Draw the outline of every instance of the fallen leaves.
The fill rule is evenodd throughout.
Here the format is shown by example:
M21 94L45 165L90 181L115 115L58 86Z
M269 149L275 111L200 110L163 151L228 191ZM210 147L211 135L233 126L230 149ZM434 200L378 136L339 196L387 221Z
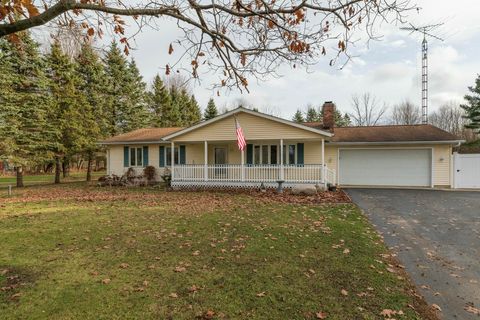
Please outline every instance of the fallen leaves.
M107 285L108 284L112 281L111 280L110 278L106 278L101 281L102 283L103 284Z
M393 319L392 317L396 316L397 315L404 315L404 312L401 310L399 310L385 309L379 314L382 316L389 319Z
M316 313L315 312L316 319L327 319L327 313L320 311Z
M176 293L170 293L169 296L171 298L178 298L178 294Z
M258 297L262 297L266 296L266 292L259 292L261 293L257 293L256 296Z
M348 296L348 291L344 289L343 290L342 288L341 293L343 296Z
M473 304L467 304L464 309L466 310L464 311L471 313L475 315L479 315L480 317L480 309L476 308Z
M431 307L435 310L441 312L442 310L440 306L436 304L432 304Z

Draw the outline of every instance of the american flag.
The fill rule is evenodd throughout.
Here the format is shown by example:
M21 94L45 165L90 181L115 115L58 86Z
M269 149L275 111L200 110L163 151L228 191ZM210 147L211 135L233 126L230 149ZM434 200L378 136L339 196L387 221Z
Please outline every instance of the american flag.
M247 145L243 131L237 119L235 117L235 121L237 140L237 145L239 149L239 150L243 151Z

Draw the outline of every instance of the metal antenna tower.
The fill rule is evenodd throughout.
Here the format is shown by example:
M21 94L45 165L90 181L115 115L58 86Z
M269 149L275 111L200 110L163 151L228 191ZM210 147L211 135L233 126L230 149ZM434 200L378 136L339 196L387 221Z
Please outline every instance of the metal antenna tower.
M436 24L419 27L416 27L410 23L410 27L401 27L400 30L410 31L410 35L411 33L418 32L423 34L422 49L422 123L427 125L428 121L428 47L427 36L434 38L438 40L443 41L441 38L432 34L431 31L443 25L443 24Z

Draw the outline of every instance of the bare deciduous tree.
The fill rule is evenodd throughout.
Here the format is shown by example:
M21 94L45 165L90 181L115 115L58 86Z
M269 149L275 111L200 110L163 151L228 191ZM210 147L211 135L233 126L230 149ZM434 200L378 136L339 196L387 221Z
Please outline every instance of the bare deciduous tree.
M387 106L385 104L381 105L375 96L369 93L365 93L361 95L352 95L352 106L354 111L348 114L351 118L354 125L359 126L373 126L377 125L381 123L385 114L387 110Z
M325 55L332 65L349 61L348 50L354 39L358 39L359 34L367 34L369 38L376 38L379 23L395 23L404 21L408 12L417 8L407 0L303 0L281 1L249 0L156 0L144 2L136 0L126 2L115 0L0 0L0 37L7 36L13 41L20 41L15 33L43 25L56 26L81 26L86 38L100 36L108 32L118 37L127 54L130 48L129 42L132 36L148 27L162 31L161 21L174 19L182 34L176 43L182 46L181 57L188 57L189 72L197 78L202 67L219 75L217 86L247 88L249 77L263 78L275 72L281 64L288 62L293 67L316 63ZM181 64L172 63L165 66L166 74L181 69ZM167 50L171 53L179 47L171 44ZM127 30L127 24L135 25L135 30ZM131 17L127 22L125 16Z
M405 99L405 101L393 107L391 118L391 123L398 125L410 125L417 124L421 123L422 118L421 115L421 111L419 107L414 105L411 101Z
M476 139L474 132L470 129L466 129L465 126L468 122L468 119L465 118L465 112L460 106L460 102L450 101L440 107L429 115L429 122L433 125L451 133L455 135L468 141L471 141Z

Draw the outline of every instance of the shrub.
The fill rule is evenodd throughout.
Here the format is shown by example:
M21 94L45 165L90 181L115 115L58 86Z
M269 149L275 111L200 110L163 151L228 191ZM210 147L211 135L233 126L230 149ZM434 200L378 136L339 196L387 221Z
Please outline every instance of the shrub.
M145 178L149 181L151 181L155 180L156 172L156 171L155 167L151 166L146 166L143 171L143 174Z

